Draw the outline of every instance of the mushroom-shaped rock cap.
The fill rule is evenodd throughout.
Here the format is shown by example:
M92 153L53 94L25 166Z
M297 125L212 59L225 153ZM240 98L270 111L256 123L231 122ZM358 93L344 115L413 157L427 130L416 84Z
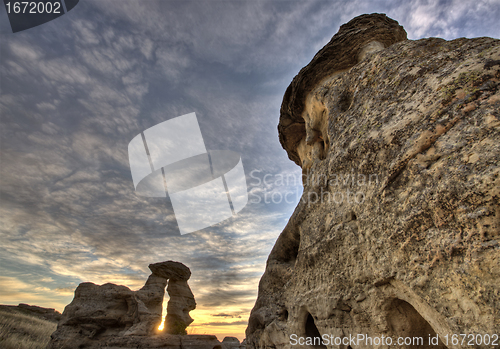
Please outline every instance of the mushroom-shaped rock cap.
M155 263L148 266L151 271L153 275L167 279L182 281L186 281L190 278L191 274L190 269L182 263L173 261L165 261L163 262Z
M403 27L396 21L389 18L384 14L373 13L361 15L341 26L338 32L314 57L311 62L296 75L286 91L282 103L278 128L280 143L287 152L290 159L301 166L301 162L296 149L302 138L306 136L305 124L302 114L306 97L320 81L335 73L351 68L358 63L361 53L366 46L375 41L385 48L393 44L407 39L407 35Z

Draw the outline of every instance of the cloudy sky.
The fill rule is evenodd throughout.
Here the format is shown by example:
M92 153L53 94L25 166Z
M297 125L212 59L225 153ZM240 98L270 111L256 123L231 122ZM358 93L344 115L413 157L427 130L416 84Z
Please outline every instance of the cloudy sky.
M392 1L234 1L83 0L69 13L43 25L16 34L0 33L0 111L1 115L0 202L0 304L29 303L61 310L71 301L75 287L84 280L100 284L111 282L139 289L149 275L148 264L168 260L180 261L192 269L191 287L199 307L190 314L195 318L189 333L233 335L243 339L249 313L256 298L259 279L264 270L267 256L300 197L300 169L287 158L278 141L277 126L282 96L291 79L338 30L340 25L363 13L383 12L404 26L410 39L433 36L447 39L484 36L500 37L500 0ZM190 234L180 235L172 205L168 199L140 197L135 192L128 160L128 144L137 134L161 122L192 112L196 113L206 148L235 151L240 154L247 177L249 204L236 215L216 225Z

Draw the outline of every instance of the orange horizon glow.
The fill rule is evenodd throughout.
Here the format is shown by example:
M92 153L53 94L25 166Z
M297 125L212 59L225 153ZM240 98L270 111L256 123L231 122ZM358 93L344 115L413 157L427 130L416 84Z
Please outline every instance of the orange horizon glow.
M245 337L245 331L247 326L246 322L250 313L241 313L241 317L233 318L225 318L221 319L213 315L214 312L221 312L225 311L229 313L234 312L239 312L239 308L235 307L213 308L208 309L206 308L200 307L190 312L191 317L195 320L186 329L188 335L215 335L220 342L227 336L236 337L241 343ZM166 309L164 309L162 316L162 320L158 328L159 332L165 330L165 319ZM240 324L243 320L246 324ZM232 324L236 322L239 324Z

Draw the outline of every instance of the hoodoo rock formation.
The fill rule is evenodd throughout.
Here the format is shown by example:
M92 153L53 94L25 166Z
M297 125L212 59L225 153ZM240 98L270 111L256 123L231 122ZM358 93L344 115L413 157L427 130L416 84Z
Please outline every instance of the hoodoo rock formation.
M284 96L278 129L281 143L291 159L303 168L304 194L270 254L246 333L248 348L292 348L291 338L326 336L330 338L362 335L379 339L374 341L324 343L329 348L389 348L389 342L380 342L381 337L391 338L393 348L465 348L469 346L451 340L452 334L472 334L491 339L500 329L500 113L500 40L488 38L446 40L435 38L407 41L405 30L383 14L361 15L342 26L335 36L293 80ZM399 337L423 338L417 347L395 342ZM491 347L478 341L473 343L476 348ZM429 344L429 336L439 340Z
M164 324L167 333L176 334L180 334L185 333L185 328L194 321L189 314L190 311L195 309L196 305L194 297L187 282L191 275L189 268L182 264L177 262L168 261L149 265L150 270L157 276L169 280L167 290L170 298L167 305L167 313Z
M98 348L112 347L117 348L162 348L179 349L183 348L204 349L221 348L221 344L215 336L205 335L197 335L183 336L186 328L193 320L188 313L196 307L195 300L187 282L191 275L189 268L181 263L172 261L168 261L148 265L152 273L148 278L145 285L138 291L132 291L127 287L109 283L100 286L89 282L82 283L77 287L73 301L65 307L62 317L58 324L57 330L52 334L48 349ZM161 322L162 308L165 289L168 283L167 291L170 297L167 307L167 314L165 318L165 329L162 333L158 329Z

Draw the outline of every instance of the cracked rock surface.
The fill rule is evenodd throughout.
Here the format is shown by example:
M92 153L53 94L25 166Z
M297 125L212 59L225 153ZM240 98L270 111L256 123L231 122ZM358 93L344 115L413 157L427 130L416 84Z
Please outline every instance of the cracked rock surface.
M344 69L315 70L312 63L295 78L285 94L279 128L281 141L290 158L303 168L304 194L269 256L246 333L248 348L290 348L290 334L306 337L326 334L340 337L360 334L381 337L453 335L458 333L495 334L500 327L500 118L500 40L488 38L446 40L435 38L405 41L401 29L386 17L376 14L360 16L362 22L372 24L355 31L357 18L340 28L350 28L353 43L360 34L369 45L356 62ZM370 37L370 29L389 24L389 29L400 33L391 45L372 43L381 39ZM441 342L431 346L422 345L417 348L467 348ZM355 347L363 348L388 347L364 345ZM305 85L298 84L297 80L313 82ZM327 60L345 59L332 55ZM291 103L297 97L304 103ZM328 348L347 348L330 344Z

